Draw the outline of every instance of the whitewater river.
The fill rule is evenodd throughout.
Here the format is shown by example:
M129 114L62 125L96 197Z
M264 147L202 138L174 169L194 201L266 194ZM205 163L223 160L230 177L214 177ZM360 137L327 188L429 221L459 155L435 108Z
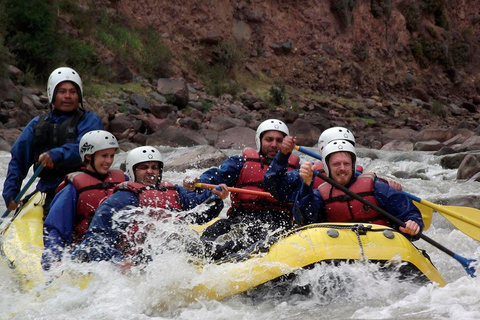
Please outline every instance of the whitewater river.
M0 319L228 319L402 319L480 319L480 277L470 278L458 261L420 239L415 245L426 250L447 282L445 287L439 288L432 284L422 286L409 283L399 283L383 273L379 273L376 266L360 264L341 265L337 267L320 266L299 275L297 284L312 284L310 296L288 293L289 289L264 291L260 294L238 295L222 301L210 300L189 295L189 289L203 281L220 277L220 270L229 266L210 266L207 273L201 274L195 264L189 263L189 256L180 250L166 250L143 269L135 269L122 273L108 263L76 264L68 261L61 266L62 270L73 270L92 273L95 277L84 290L63 282L54 283L51 287L21 293L8 265L0 258ZM395 180L401 183L406 191L434 203L480 208L479 192L480 186L478 182L456 181L456 170L445 170L439 164L440 158L424 152L399 153L359 149L359 163L368 171L375 171L380 176ZM470 259L480 259L480 244L456 229L438 213L434 213L433 224L425 234L461 256ZM164 173L164 179L180 184L185 175L198 176L205 168L181 173L171 172ZM2 188L10 155L0 151L0 184ZM397 171L416 173L417 179L397 179L391 173ZM116 167L126 155L121 153L117 157ZM151 244L161 246L161 241L153 238ZM6 210L2 199L0 206L1 214ZM376 154L378 159L367 157L370 152ZM228 154L234 154L238 151L228 150ZM162 149L167 156L170 149ZM191 232L183 229L174 232ZM303 159L311 159L301 155Z

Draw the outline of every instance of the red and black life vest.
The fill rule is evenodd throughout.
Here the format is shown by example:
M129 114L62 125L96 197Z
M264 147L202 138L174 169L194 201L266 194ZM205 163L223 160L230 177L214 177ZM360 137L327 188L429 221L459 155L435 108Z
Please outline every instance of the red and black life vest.
M245 189L265 192L265 189L263 185L264 176L269 166L269 160L262 156L254 149L247 148L243 152L244 163L235 187ZM255 210L273 210L283 212L291 216L292 205L288 204L282 203L272 197L266 197L242 193L231 193L231 206L236 209L246 209L250 211ZM288 160L288 171L298 168L299 160L298 156L291 154Z
M318 189L324 202L327 215L327 222L359 222L372 223L389 226L389 222L378 212L372 208L364 205L360 201L353 199L342 191L327 183L323 183ZM349 190L357 194L369 202L377 206L379 205L373 194L374 181L376 177L374 173L364 173L358 177L354 183L349 188Z
M178 211L182 210L179 194L176 189L174 185L166 181L162 181L160 185L156 188L150 187L140 183L130 181L122 183L117 186L116 190L130 190L138 196L140 207L148 207Z
M313 183L313 188L318 188L321 184L325 183L325 181L319 177L315 175ZM319 171L321 174L326 175L322 161L314 164L317 171ZM359 165L356 165L356 172L358 172L362 173L363 171L363 167Z
M75 219L74 220L74 229L73 236L75 242L81 241L87 230L94 213L103 199L113 194L115 186L120 183L125 181L125 174L120 170L110 170L103 181L85 172L74 172L67 175L64 180L59 186L56 191L57 192L64 188L67 184L72 183L77 191L78 195Z
M140 207L145 208L152 208L148 214L148 216L156 220L168 219L172 217L172 211L178 211L182 210L179 194L174 185L168 182L164 181L156 188L151 187L135 182L130 181L122 183L117 186L116 190L128 190L134 193L138 197ZM155 227L153 223L145 223L144 218L138 219L134 218L127 228L120 244L126 258L131 259L142 251L142 246L146 237L146 232L153 230ZM177 219L182 219L178 215ZM160 210L158 209L164 209L169 211Z

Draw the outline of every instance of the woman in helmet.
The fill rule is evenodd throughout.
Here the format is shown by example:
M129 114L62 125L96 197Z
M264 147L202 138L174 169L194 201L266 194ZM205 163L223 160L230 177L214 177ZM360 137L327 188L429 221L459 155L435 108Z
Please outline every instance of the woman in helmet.
M419 210L407 196L377 179L375 174L370 172L355 176L356 156L355 147L347 140L334 140L324 146L323 153L323 165L326 176L355 193L361 195L364 199L388 212L399 219L405 222L406 226L398 229L409 236L416 236L423 228L422 217ZM347 196L341 190L326 182L316 188L312 188L312 180L316 166L310 162L304 162L301 166L299 172L303 184L297 196L294 209L295 220L302 224L321 222L358 222L390 225L389 221L380 213L371 208L364 206L362 202Z
M134 239L138 238L137 230L141 224L136 222L146 219L142 216L143 210L136 212L128 212L121 220L126 223L117 223L113 215L129 207L151 208L148 218L157 219L170 218L173 212L190 210L209 199L212 195L210 191L203 194L190 192L184 188L162 180L163 162L160 152L152 146L137 147L129 152L126 159L126 172L131 180L118 185L113 195L100 205L95 214L87 233L85 240L75 254L75 259L83 261L96 260L109 260L122 261L126 258L138 261L141 252L136 248ZM215 203L205 211L196 213L190 212L188 216L184 218L188 223L203 223L217 217L223 207L223 200L228 194L225 188L221 192L216 190L212 191L220 198L215 199ZM127 241L132 241L126 245L122 245ZM124 249L128 248L128 252Z
M102 200L111 195L116 185L129 179L121 170L111 170L115 154L119 146L116 138L112 133L101 130L95 130L85 134L80 141L79 152L85 166L83 170L68 174L57 189L57 193L51 204L50 212L44 223L44 253L42 257L42 264L45 269L49 269L51 262L60 260L65 247L82 241L95 211Z
M293 202L298 191L303 183L298 174L298 170L288 171L288 160L296 144L296 140L290 136L286 136L282 142L281 151L276 156L265 174L264 183L266 189L279 200L289 203ZM332 141L341 140L348 142L354 147L355 145L355 137L349 129L342 127L333 127L323 131L318 140L319 155L322 155L324 147ZM393 180L387 181L383 179L381 180L397 190L402 190L402 186ZM317 188L324 181L317 176L313 177L313 188ZM323 162L319 162L314 165L320 173L324 173ZM358 164L355 169L357 174L362 174L363 168Z
M283 230L290 227L292 220L291 205L277 201L272 197L265 197L241 193L231 193L231 206L227 213L227 219L222 219L218 221L204 231L202 237L207 247L207 251L211 251L211 257L217 259L227 254L240 250L265 237L271 232ZM289 135L289 130L284 122L276 119L268 119L258 126L255 137L256 150L248 148L244 150L242 155L234 155L222 163L219 168L212 168L203 173L199 178L190 183L197 182L215 184L224 184L228 186L265 192L263 184L264 176L272 160L277 154L285 137ZM246 226L242 231L245 237L236 241L228 242L221 247L216 245L215 241L219 236L227 233L239 226ZM290 171L299 166L299 158L295 155L290 155L286 161L286 165Z
M104 129L102 121L94 112L86 111L82 108L83 95L82 82L80 77L76 71L70 68L62 67L53 71L47 82L47 93L49 101L50 113L35 117L29 122L11 149L11 158L3 188L3 196L8 210L13 210L19 205L14 200L20 192L22 182L33 164L46 166L41 173L36 190L47 194L44 207L44 216L47 215L50 202L55 194L55 190L67 173L79 170L81 165L81 160L78 150L78 145L81 138L87 131Z

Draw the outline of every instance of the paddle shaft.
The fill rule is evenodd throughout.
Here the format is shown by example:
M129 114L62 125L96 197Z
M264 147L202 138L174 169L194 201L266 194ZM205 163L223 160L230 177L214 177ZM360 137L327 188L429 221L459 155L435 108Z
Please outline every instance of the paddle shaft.
M270 193L246 189L231 187L227 187L228 192L238 193L242 193L267 197L273 197ZM195 187L197 187L207 189L214 189L218 187L217 185L202 183L195 183Z
M435 204L403 191L400 191L414 201L435 210L465 234L479 241L480 241L480 222L477 218L480 217L480 210L470 208L454 207L455 211L448 207ZM295 149L310 156L320 160L323 158L318 154L300 146L295 146ZM427 213L421 210L423 215Z
M386 217L390 221L400 226L405 227L405 223L396 217L392 215L383 209L371 203L342 185L338 183L334 180L324 175L317 171L315 171L315 174L328 183L332 185L351 197L357 200L363 204L372 208ZM462 264L467 272L470 276L474 277L475 270L471 263L477 260L469 260L464 258L453 252L439 243L432 239L422 233L419 233L418 236L425 241L454 258Z
M20 192L14 199L15 203L18 203L25 193L42 171L44 167L43 165L40 165L36 170L32 176L25 185ZM2 214L2 218L4 218L8 216L11 211L7 209L3 215Z

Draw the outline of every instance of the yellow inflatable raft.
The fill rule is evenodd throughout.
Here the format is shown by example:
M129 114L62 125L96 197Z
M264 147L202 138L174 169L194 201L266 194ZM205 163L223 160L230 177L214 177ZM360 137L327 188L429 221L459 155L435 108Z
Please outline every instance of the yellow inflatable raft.
M214 299L221 299L253 289L268 282L321 262L356 261L366 261L390 264L403 263L401 270L418 279L433 282L443 287L446 282L425 253L417 248L400 233L388 227L368 224L338 223L330 224L322 223L309 225L292 231L279 237L272 239L271 243L259 243L257 247L250 252L233 255L228 259L215 264L204 265L198 283L192 285L192 296ZM40 193L36 193L25 205L13 222L2 230L0 250L3 256L18 274L23 288L27 289L44 284L46 280L40 264L43 247L42 222L43 212L42 205L45 197ZM84 287L90 279L86 277L80 286Z
M436 283L440 286L444 286L446 282L425 253L417 248L399 232L384 226L370 224L334 223L336 224L319 223L294 230L283 236L270 246L263 252L233 256L231 261L221 262L226 268L211 268L204 266L204 273L212 272L217 276L204 278L211 279L198 284L194 289L198 295L207 297L211 299L221 299L250 290L268 282L321 262L358 261L365 261L395 265L399 263L404 264L400 269L406 278L428 281Z

